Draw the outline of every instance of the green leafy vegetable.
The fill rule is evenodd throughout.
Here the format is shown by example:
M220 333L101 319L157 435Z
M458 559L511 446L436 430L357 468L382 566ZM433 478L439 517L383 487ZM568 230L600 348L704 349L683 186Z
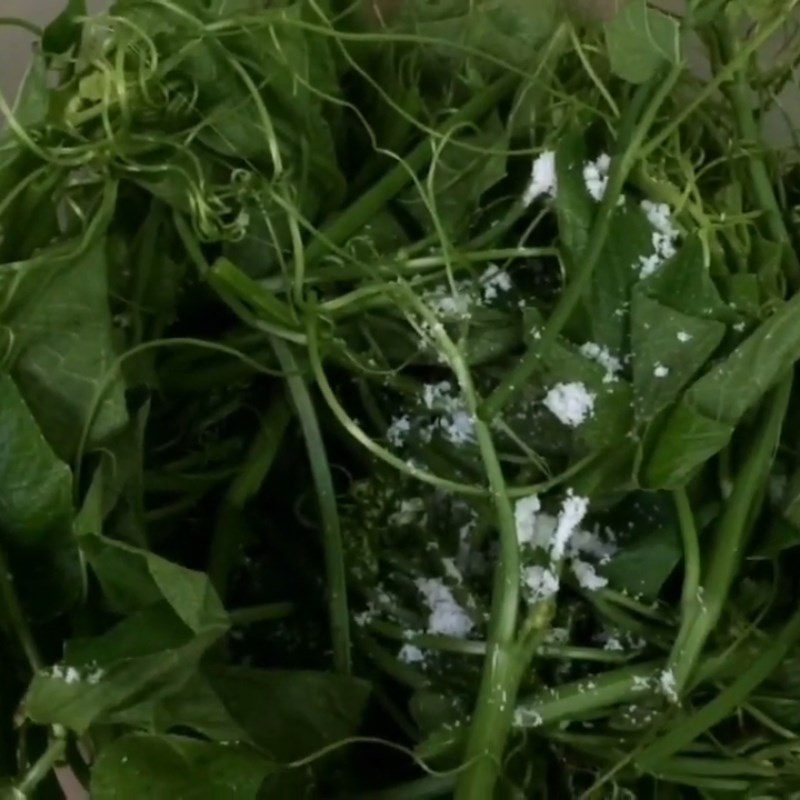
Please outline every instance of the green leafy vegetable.
M800 355L796 153L769 136L800 55L795 0L697 0L672 11L657 3L385 0L353 4L295 0L119 0L100 15L73 0L38 36L32 63L0 136L0 796L60 797L59 781L73 780L96 798L251 798L792 797L797 793L796 744L800 731L796 597L800 461L794 374Z

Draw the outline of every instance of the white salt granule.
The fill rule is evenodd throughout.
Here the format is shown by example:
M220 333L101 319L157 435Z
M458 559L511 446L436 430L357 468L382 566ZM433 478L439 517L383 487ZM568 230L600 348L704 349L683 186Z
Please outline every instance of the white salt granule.
M529 206L534 200L542 195L555 196L557 192L557 181L555 155L555 151L544 151L533 161L529 183L523 193L522 202L525 207Z
M602 564L608 563L618 550L617 546L611 541L603 541L596 530L587 530L579 527L571 536L568 548L569 555L574 556L583 555L592 557Z
M652 238L653 252L647 256L639 256L640 278L644 279L655 273L662 265L666 261L674 256L677 251L676 245L680 232L671 222L671 211L668 205L663 203L654 203L648 200L642 200L641 207L653 229Z
M468 295L462 293L454 294L446 293L443 289L426 295L423 299L437 315L449 318L468 318L470 315L470 299Z
M525 568L522 573L522 581L523 585L527 590L529 601L533 603L550 598L558 592L559 586L559 578L557 574L551 570L538 565L534 565Z
M80 672L75 667L69 666L63 666L56 664L51 669L51 677L62 681L67 684L74 684L80 682L81 678Z
M393 419L386 432L386 438L390 445L394 447L402 447L408 434L411 430L411 422L407 414Z
M581 587L589 591L596 591L603 588L608 584L608 580L604 577L597 574L595 567L590 563L586 561L574 558L571 562L571 567L576 579Z
M654 367L653 373L655 377L659 378L663 378L668 376L669 372L669 368L660 363L656 363Z
M397 657L401 661L407 664L419 663L424 661L424 654L420 648L412 644L407 643L401 647Z
M671 669L666 669L659 674L658 679L659 687L666 698L673 703L678 703L679 699L677 691L677 685L675 675Z
M430 611L428 623L428 632L437 634L453 636L461 638L467 636L474 626L472 621L455 599L450 589L438 578L420 579L415 580L416 586L425 599Z
M570 490L564 500L557 519L557 525L553 536L550 554L553 561L560 561L563 557L570 538L583 519L588 509L588 498L577 496Z
M463 580L461 572L457 566L454 559L449 557L442 558L442 563L446 576L454 580L460 584Z
M470 443L475 440L475 423L474 416L465 410L461 409L453 412L451 416L441 418L439 422L439 426L449 441L454 444L461 444Z
M448 381L442 381L436 384L425 384L423 387L423 401L427 409L433 409L436 405L443 404L449 404L452 400L450 394L452 390L452 384Z
M583 177L587 190L594 200L598 202L602 200L607 187L611 160L609 154L602 154L594 161L585 162L583 169Z
M677 339L682 343L689 342L693 338L692 335L687 332L683 331L679 331L677 334Z
M584 384L580 382L571 382L569 383L558 383L549 390L544 400L544 404L562 423L571 427L576 427L583 423L593 413L594 407L595 395L587 390Z
M541 508L541 504L537 494L533 494L526 497L520 498L515 504L514 511L518 544L522 545L532 545L536 526L536 517Z
M430 425L422 427L421 432L423 438L429 441L433 433L438 429L451 443L459 445L475 442L475 422L474 415L466 409L463 400L458 394L454 393L452 384L448 381L443 381L436 384L427 384L423 386L423 403L426 409L441 413Z
M514 712L514 717L513 724L517 727L540 727L544 721L540 713L532 709L521 707L517 707Z
M622 365L620 359L613 355L609 349L594 342L586 342L580 348L581 354L600 365L607 372L602 382L607 383L617 380L617 373L621 371Z
M496 265L492 264L485 271L480 278L483 300L487 302L496 299L501 292L507 292L511 290L513 285L510 277L507 272L500 270Z
M97 667L87 674L86 678L86 682L92 685L97 685L104 676L106 671L101 668Z
M408 525L413 523L424 522L425 514L425 504L420 496L415 498L405 498L400 501L395 511L390 515L388 520L390 524L398 526Z

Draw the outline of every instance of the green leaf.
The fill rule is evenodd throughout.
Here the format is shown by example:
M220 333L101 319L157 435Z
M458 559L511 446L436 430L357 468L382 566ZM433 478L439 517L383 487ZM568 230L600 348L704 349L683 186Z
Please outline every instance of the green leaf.
M464 232L473 220L482 194L506 175L506 158L501 154L481 153L480 148L501 148L507 145L507 136L496 113L487 118L480 130L472 130L453 137L435 153L426 181L421 181L421 188L414 183L400 199L404 209L411 212L425 231L437 232L435 221L451 236ZM423 190L426 196L420 196Z
M796 295L764 322L727 357L694 384L687 393L685 401L709 418L735 424L790 369L800 357L800 295Z
M546 39L552 32L559 13L558 4L553 0L542 0L532 3L521 0L489 0L478 6L468 0L449 0L445 2L431 3L415 0L403 4L400 17L404 30L449 43L460 42L482 52L516 65L530 64L537 54L536 45ZM459 62L477 61L478 66L485 68L485 64L443 45L438 46L426 42L421 48L423 58L433 61L434 58L454 62L448 65L456 75Z
M714 319L724 322L735 322L739 317L722 299L712 280L705 262L703 246L699 236L691 235L685 240L678 253L651 276L641 283L641 287L649 296L663 304L691 316L707 319Z
M81 29L79 18L87 16L86 0L67 0L67 6L56 19L46 27L42 36L42 48L45 53L58 54L66 52L69 48L78 43Z
M680 61L681 53L678 22L660 12L649 8L646 0L631 0L613 20L604 24L605 38L612 70L618 76L632 83L643 83L650 79L664 64L675 64Z
M472 35L469 42L478 49L495 55L508 62L521 64L530 63L536 56L534 45L546 39L553 31L559 11L557 3L553 0L539 0L533 3L526 0L492 0L472 9Z
M476 307L471 313L469 331L463 342L464 353L468 364L473 367L495 360L501 356L507 354L520 344L521 339L519 325L516 320L510 320L508 315L498 310Z
M620 549L605 566L598 567L614 589L650 600L657 598L664 584L681 558L681 543L671 497L664 494L655 495L641 492L631 495L616 511L616 518L625 522L617 529L612 518L611 528L620 531L617 542Z
M359 727L370 691L369 683L349 676L318 672L263 670L234 667L207 670L205 674L209 683L231 716L249 735L255 743L280 762L299 758L353 735Z
M87 534L99 535L105 531L117 541L124 541L135 546L146 547L143 492L143 464L144 434L151 403L145 401L133 414L123 430L105 443L99 454L99 461L83 500L83 504L76 517L73 529L78 538ZM108 519L110 527L105 527Z
M155 704L159 699L180 689L193 675L204 652L226 632L227 626L220 620L212 622L197 633L186 626L164 601L129 616L101 637L80 639L68 642L63 663L38 672L34 677L24 702L25 713L33 720L42 724L61 724L81 734L95 721L118 722L133 720L139 723L155 714Z
M708 418L682 401L672 413L661 431L649 456L645 461L641 477L642 485L652 488L677 488L685 485L699 467L728 444L734 430L734 425Z
M776 518L760 540L751 556L753 558L773 559L780 555L783 551L800 546L800 528L797 524L798 516L796 512L790 516L787 513L787 518Z
M686 315L647 297L641 292L635 292L632 304L631 328L634 398L637 417L640 422L647 422L670 403L702 367L720 344L726 329L722 323Z
M640 257L652 253L652 228L639 206L627 204L615 212L611 219L609 233L599 262L600 266L593 273L589 305L591 309L590 320L593 341L620 355L628 352L631 289L636 282Z
M85 588L85 570L79 549L73 539L64 539L36 549L22 548L9 549L7 555L16 590L26 614L37 623L50 621L74 607L80 601Z
M546 356L546 364L542 378L545 392L558 383L580 382L594 397L593 412L587 420L574 429L574 439L584 448L590 450L602 449L617 442L631 430L632 416L632 393L630 384L622 379L609 380L605 369L565 343L556 343Z
M73 511L72 500L72 474L68 466L57 457L45 439L12 378L6 374L0 374L0 406L3 410L0 420L0 535L6 541L22 547L31 547L53 542L68 535Z
M88 535L81 538L81 546L95 571L112 610L123 613L143 608L165 599L177 615L192 631L199 633L209 627L226 626L227 616L221 603L206 574L185 568L150 552L98 536Z
M235 744L221 745L178 736L160 736L141 734L132 734L118 739L103 749L92 770L91 795L94 800L121 800L125 798L147 798L154 800L218 800L224 798L237 798L241 800L255 800L265 778L276 770L276 766L248 747Z
M109 383L91 421L89 444L97 443L120 429L127 420L122 381L111 373L116 358L108 299L104 245L102 240L70 257L42 256L27 262L5 265L0 275L0 320L10 334L10 369L23 396L56 453L67 460L73 458L85 425L89 424L98 390Z
M31 61L20 87L13 109L14 119L21 126L27 129L38 126L45 122L50 106L50 97L47 85L47 72L45 59L38 53ZM9 141L14 135L12 131L0 132L0 143L8 137Z
M583 176L583 167L586 160L586 152L582 134L575 130L570 130L560 139L556 152L556 170L558 191L555 200L555 205L560 239L574 262L580 257L585 248L590 230L596 211L596 204L588 193Z

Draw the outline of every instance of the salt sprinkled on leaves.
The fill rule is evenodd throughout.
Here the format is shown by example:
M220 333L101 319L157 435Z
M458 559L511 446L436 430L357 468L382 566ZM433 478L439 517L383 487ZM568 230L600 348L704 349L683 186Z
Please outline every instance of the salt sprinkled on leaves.
M604 577L597 574L595 567L590 563L580 559L573 559L571 562L571 567L576 579L581 587L590 591L596 591L603 588L608 585L608 580Z
M461 409L453 412L451 418L442 418L440 421L440 427L450 442L454 444L462 444L469 443L475 440L475 425L473 415L465 410Z
M411 428L411 423L408 415L403 415L392 420L386 432L386 438L390 445L394 447L401 447L404 443L405 439Z
M571 489L563 501L561 510L558 516L557 526L553 538L551 548L551 556L554 561L562 560L570 538L585 516L588 508L588 499L573 494Z
M659 378L663 378L668 376L669 372L669 368L660 363L656 363L654 367L653 373L655 377Z
M521 707L517 707L514 713L514 725L517 727L540 727L544 721L540 713L532 709Z
M677 252L676 243L681 232L672 224L670 207L663 203L654 203L648 200L642 200L641 207L653 229L652 238L653 252L648 256L640 256L639 262L640 270L640 278L644 279L655 273L662 265L666 261L674 256Z
M74 684L81 681L81 676L79 670L72 666L66 666L66 667L56 664L51 669L51 677L61 680L67 684Z
M537 565L533 565L523 569L522 576L523 585L527 588L530 602L533 603L550 598L558 592L559 586L559 578L557 574L550 569Z
M689 342L693 338L692 335L687 332L683 331L679 331L677 334L677 339L682 343Z
M448 381L443 381L436 384L427 384L423 386L423 401L427 409L433 409L435 405L449 399L449 394L452 390L452 384Z
M598 536L597 532L579 528L573 534L570 540L569 549L571 554L582 554L591 556L601 564L606 564L610 561L612 556L617 552L617 548L613 541L604 541ZM607 535L611 535L609 531L606 531Z
M473 627L473 622L453 596L452 592L439 578L420 578L415 581L416 586L425 599L430 611L427 630L431 633L454 636L462 638L468 635Z
M484 301L488 302L497 298L501 292L507 292L511 290L513 286L512 282L508 273L499 269L496 265L492 264L485 270L480 279Z
M613 355L609 349L594 342L586 342L580 348L581 354L598 364L606 370L606 374L603 379L604 384L617 380L617 373L621 371L622 365L620 359Z
M547 195L554 198L557 191L557 181L555 155L555 151L544 151L533 161L530 180L522 196L522 202L525 207L529 206L534 200L542 195Z
M587 190L594 200L598 202L601 201L606 191L611 160L609 154L602 154L594 161L590 161L585 164L583 168L583 177Z
M671 669L666 669L659 674L658 679L659 686L662 692L669 701L673 703L678 703L679 699L677 691L677 685L674 673Z
M421 649L414 645L406 643L402 646L397 656L400 661L407 664L419 663L424 661L424 654Z
M473 414L467 410L461 397L453 392L453 385L448 381L443 381L436 384L427 384L423 386L423 404L426 409L441 414L431 424L422 428L421 433L428 441L435 430L441 431L452 444L468 444L475 441L475 422Z
M569 383L558 383L549 390L544 400L544 404L562 423L571 427L576 427L583 423L593 413L594 407L595 395L587 390L584 384L580 382L571 382Z
M397 508L389 517L388 521L391 525L402 526L416 523L422 526L427 521L424 500L420 497L414 498L402 498Z

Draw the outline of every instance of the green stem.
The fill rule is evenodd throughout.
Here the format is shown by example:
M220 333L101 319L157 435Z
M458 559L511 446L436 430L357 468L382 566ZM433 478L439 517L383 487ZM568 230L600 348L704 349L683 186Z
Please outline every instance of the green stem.
M482 409L483 418L491 421L514 395L521 391L539 366L543 355L550 347L572 315L581 299L599 261L609 233L610 223L626 180L638 157L641 146L661 105L680 75L681 67L676 65L666 76L660 75L638 89L623 117L620 140L621 150L612 160L608 184L590 232L587 245L579 260L573 280L568 284L544 327L541 337L506 375L485 402Z
M714 97L724 83L732 78L739 67L743 63L761 48L781 27L785 25L790 11L795 7L800 0L792 0L785 11L781 14L776 14L773 20L761 29L759 33L738 52L736 60L727 64L714 75L713 79L706 82L701 90L688 102L680 107L670 121L657 134L653 136L643 149L643 157L647 157L659 148L679 129L681 125L707 101ZM721 0L721 4L726 4L728 0Z
M493 797L494 788L502 766L501 761L514 717L515 702L522 674L518 650L507 643L491 641L486 657L476 705L467 735L464 757L467 767L458 779L454 800L483 800Z
M429 137L425 137L415 148L370 189L365 192L335 219L323 227L318 236L308 246L305 252L305 264L311 265L323 257L332 244L337 245L343 243L367 224L383 208L386 203L412 181L414 175L426 166L434 154ZM478 119L496 107L497 103L514 89L520 79L516 75L507 74L494 82L451 117L443 127L441 133L445 135L466 122Z
M762 210L769 235L783 246L783 266L791 285L796 288L800 285L800 261L794 249L773 189L763 155L763 146L760 129L753 115L748 98L751 90L747 82L745 68L746 61L736 57L736 42L729 19L723 14L718 26L720 43L723 56L729 65L733 65L735 69L733 82L728 85L727 93L735 114L739 133L745 141L755 145L747 160L753 192L758 205Z
M409 305L429 324L443 355L455 374L467 409L474 419L477 442L495 511L500 549L493 588L487 645L480 686L466 744L465 757L468 766L459 777L455 794L456 800L482 800L491 796L500 771L501 761L510 730L516 696L526 661L525 654L516 641L520 596L521 566L515 519L505 480L489 426L477 416L477 396L469 369L462 354L429 308L404 284L399 285ZM549 614L541 614L532 629L543 630L549 621Z
M595 675L546 690L530 697L518 705L516 718L518 727L536 727L547 724L554 724L566 719L589 718L618 704L641 699L655 693L655 679L659 662L653 661Z
M346 575L340 525L331 471L314 406L304 376L300 373L290 347L278 337L272 336L271 343L286 375L286 382L302 428L313 479L316 491L322 525L328 595L329 617L333 649L334 664L337 671L348 674L351 670L350 635Z
M779 440L791 393L792 379L790 374L774 391L768 403L762 423L754 433L751 448L745 464L735 479L732 493L719 522L714 543L708 558L708 573L696 593L698 597L693 615L683 615L681 628L673 646L670 663L678 693L687 685L707 640L720 618L738 567L741 562L753 514L755 501L762 497L762 492Z
M657 769L660 762L687 746L703 733L720 722L744 701L756 687L766 680L781 663L800 637L800 611L796 611L787 623L761 654L725 689L706 705L677 723L662 737L648 747L635 761L641 769L651 771Z
M0 27L18 27L28 31L38 38L43 34L43 29L28 20L21 18L9 16L0 17Z
M40 758L35 762L24 776L20 780L16 787L23 796L26 796L34 790L44 779L55 765L62 760L65 750L66 742L62 739L52 739L47 748Z
M475 656L486 656L487 644L482 640L472 640L435 634L417 633L410 636L407 627L383 620L374 620L368 624L370 631L395 641L413 644L425 649ZM623 663L631 659L631 655L622 652L608 651L596 648L566 645L542 644L535 649L535 655L541 658L557 660L574 660L601 663Z
M283 395L272 401L262 421L259 432L236 478L232 481L222 502L210 548L209 565L208 571L210 579L223 601L227 592L228 578L242 546L245 527L241 512L248 501L255 496L271 468L278 451L291 416L291 408Z
M701 560L699 543L694 516L685 489L679 489L674 492L674 498L677 510L684 552L684 576L681 602L682 618L692 618L696 612L697 607L701 573Z
M33 672L36 672L42 668L43 662L16 591L13 580L4 551L0 549L0 599L5 614Z

